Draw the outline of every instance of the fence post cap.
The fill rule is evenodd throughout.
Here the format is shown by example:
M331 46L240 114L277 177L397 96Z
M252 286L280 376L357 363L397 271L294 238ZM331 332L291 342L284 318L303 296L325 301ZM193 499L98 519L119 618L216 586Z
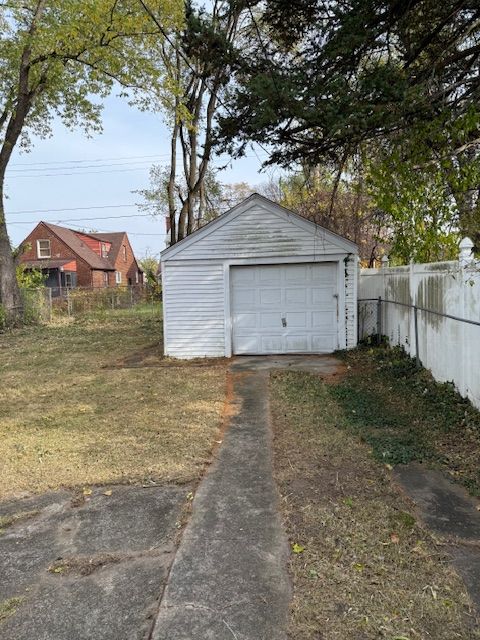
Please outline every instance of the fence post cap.
M474 244L472 240L468 237L464 237L460 242L459 245L460 249L465 249L467 248L472 249L474 246Z
M459 244L459 261L462 266L465 266L473 260L473 250L474 244L472 240L468 237L464 237Z

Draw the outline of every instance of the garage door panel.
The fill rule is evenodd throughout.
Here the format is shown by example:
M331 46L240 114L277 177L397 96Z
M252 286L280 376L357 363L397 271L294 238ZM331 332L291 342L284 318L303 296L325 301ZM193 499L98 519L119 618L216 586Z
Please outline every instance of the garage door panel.
M320 305L328 307L332 307L335 301L334 294L335 296L336 287L332 286L326 286L322 287L312 287L310 291L311 291L311 300L313 305Z
M260 305L277 305L281 304L282 298L282 292L280 288L276 289L260 289Z
M255 307L255 288L237 288L236 291L236 309L244 307L244 308L251 309Z
M257 271L258 279L261 284L280 284L282 277L282 266L267 266Z
M294 304L307 304L307 289L303 288L295 288L297 289L289 288L285 288L285 301L287 305Z
M285 351L292 353L307 352L311 351L310 347L310 343L309 336L303 335L290 335L285 336Z
M276 312L270 313L260 312L260 327L263 329L273 329L280 330L282 327L282 323L281 319L282 317L280 312Z
M329 328L334 331L336 328L336 314L332 311L315 311L311 313L312 321L311 327L315 329L322 328Z
M337 289L337 265L333 263L318 264L297 264L244 266L231 268L231 298L233 337L233 352L237 354L324 353L332 352L338 347Z
M239 313L235 315L234 322L235 326L239 331L245 329L253 329L257 328L257 313L253 312L254 313L248 313L242 312L244 313Z
M283 340L281 335L265 335L261 337L261 349L260 353L283 353Z
M240 354L244 354L261 353L261 347L260 342L258 336L248 335L237 335L235 341L235 347L236 345L235 353Z
M285 272L285 279L286 283L297 282L305 284L309 278L310 265L290 265L288 269Z
M286 312L285 316L287 325L287 328L299 328L308 329L308 313L304 311L299 311L297 312Z
M312 348L313 352L322 353L329 353L333 352L336 348L336 336L316 335L312 335Z

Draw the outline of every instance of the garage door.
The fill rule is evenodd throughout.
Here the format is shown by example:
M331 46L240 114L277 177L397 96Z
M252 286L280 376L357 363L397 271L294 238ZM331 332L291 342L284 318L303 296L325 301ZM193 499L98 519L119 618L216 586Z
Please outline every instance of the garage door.
M238 354L317 353L329 353L338 348L337 313L337 263L318 263L314 264L271 265L231 267L231 300L233 332L233 353Z

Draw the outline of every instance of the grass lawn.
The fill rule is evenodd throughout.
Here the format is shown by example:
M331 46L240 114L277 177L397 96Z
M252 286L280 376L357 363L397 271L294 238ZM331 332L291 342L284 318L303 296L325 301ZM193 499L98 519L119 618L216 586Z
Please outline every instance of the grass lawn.
M393 456L427 451L440 456L435 433L429 436L422 429L420 441L405 439L415 415L415 426L427 415L432 415L425 430L437 419L428 393L421 386L415 392L394 371L395 365L387 365L384 353L379 363L375 354L356 352L346 356L350 368L346 376L335 384L323 382L319 377L299 372L275 372L271 378L271 400L274 435L274 464L285 525L293 550L290 567L294 585L290 636L291 640L447 640L480 638L479 626L462 582L449 564L446 548L414 520L412 503L392 484L388 463L396 461ZM437 412L456 411L442 394L444 402ZM443 432L445 421L437 424L437 432Z
M162 356L160 311L148 305L130 310L105 312L62 324L22 329L0 335L0 499L62 487L82 487L91 484L125 482L184 482L199 478L221 423L225 391L225 367L220 363L201 365L164 360Z
M474 495L480 496L480 412L471 405L470 401L461 397L450 383L438 384L427 370L416 368L414 361L399 349L378 348L372 349L366 348L344 353L344 358L350 369L342 384L331 388L336 400L349 415L347 428L368 444L377 460L392 464L416 461L425 462L441 469L454 480L464 485Z

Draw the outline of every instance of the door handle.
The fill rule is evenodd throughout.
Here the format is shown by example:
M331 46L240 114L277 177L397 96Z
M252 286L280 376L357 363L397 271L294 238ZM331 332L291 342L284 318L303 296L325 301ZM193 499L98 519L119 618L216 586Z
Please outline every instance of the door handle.
M287 327L287 321L285 317L282 317L282 325L283 327Z

